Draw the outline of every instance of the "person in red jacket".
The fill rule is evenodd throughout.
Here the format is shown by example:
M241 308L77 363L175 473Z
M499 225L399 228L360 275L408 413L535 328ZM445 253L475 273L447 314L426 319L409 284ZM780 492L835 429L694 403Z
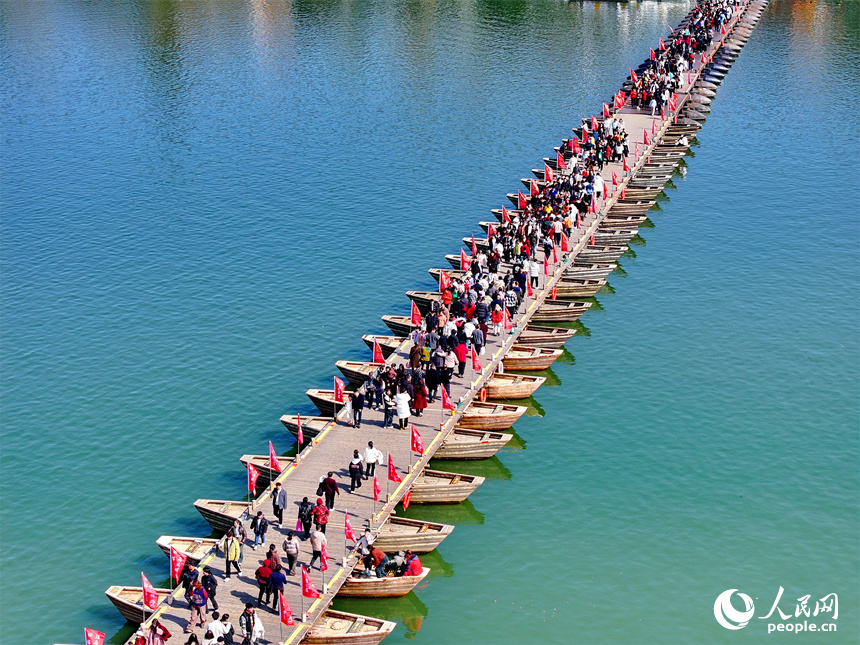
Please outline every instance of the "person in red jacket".
M465 369L466 363L469 353L468 348L465 343L461 343L456 346L455 350L455 354L459 363L459 369L458 376L463 378Z
M406 551L404 561L402 572L400 575L405 576L420 576L423 571L423 568L418 557L410 551Z

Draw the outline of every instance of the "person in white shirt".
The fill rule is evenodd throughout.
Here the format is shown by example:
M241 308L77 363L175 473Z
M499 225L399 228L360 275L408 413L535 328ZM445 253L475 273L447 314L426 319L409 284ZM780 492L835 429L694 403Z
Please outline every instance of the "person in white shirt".
M382 452L375 448L372 441L369 441L367 447L364 452L365 470L365 479L375 475L375 468L377 464L382 464L384 457Z

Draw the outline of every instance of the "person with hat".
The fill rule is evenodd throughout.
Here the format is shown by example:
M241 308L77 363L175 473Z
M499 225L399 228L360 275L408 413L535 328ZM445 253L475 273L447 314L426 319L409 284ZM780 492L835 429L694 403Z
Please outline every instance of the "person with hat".
M325 533L330 511L328 507L323 504L322 498L318 498L316 503L311 512L316 530L317 532Z
M271 564L269 560L264 560L261 565L255 572L255 578L259 588L257 607L261 604L268 604L270 600L271 592L269 584L272 573ZM265 601L263 601L264 593L266 597Z

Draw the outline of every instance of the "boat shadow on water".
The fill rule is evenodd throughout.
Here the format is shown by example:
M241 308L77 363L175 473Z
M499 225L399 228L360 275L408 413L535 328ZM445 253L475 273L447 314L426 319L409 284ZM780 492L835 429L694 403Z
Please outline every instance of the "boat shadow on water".
M378 618L398 623L395 634L401 630L405 630L404 637L410 639L415 638L429 612L427 607L413 591L405 596L398 598L351 598L335 597L332 608L337 610L372 616Z
M468 499L457 504L419 505L413 505L405 511L398 507L397 516L418 520L448 524L452 524L456 526L465 525L484 525L485 518L484 514L477 510L469 499Z
M454 466L450 460L441 460L431 459L428 468L434 470L453 471L460 474L483 477L487 480L495 480L500 481L512 479L512 473L496 455L490 458L478 460L469 460L459 461Z

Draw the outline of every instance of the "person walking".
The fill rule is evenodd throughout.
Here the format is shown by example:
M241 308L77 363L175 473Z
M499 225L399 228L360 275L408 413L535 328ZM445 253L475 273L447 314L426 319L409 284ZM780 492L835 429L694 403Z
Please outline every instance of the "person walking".
M312 511L314 506L308 499L308 497L304 497L298 508L298 520L304 533L302 539L304 540L309 538L311 525L313 521Z
M208 595L201 583L198 579L192 584L192 588L190 596L190 610L191 610L189 622L184 631L190 632L192 626L202 627L205 622L205 616L207 612L207 606Z
M184 592L184 596L186 601L190 602L190 597L193 583L198 580L198 570L192 563L186 560L184 564L180 579Z
M315 530L311 533L310 539L312 551L312 558L308 566L309 571L311 569L316 561L321 558L322 545L327 545L327 539L324 532L325 531Z
M224 551L226 563L225 572L225 581L231 581L231 565L236 571L237 575L241 574L241 570L239 566L239 560L241 553L241 545L238 538L234 535L229 535L227 538Z
M323 500L319 497L316 504L311 511L316 531L324 534L326 531L326 525L327 525L330 512L329 508L323 504ZM312 533L310 537L314 537Z
M384 458L382 452L374 448L373 442L369 441L364 453L365 471L365 479L375 475L375 469L377 464L381 464Z
M264 559L268 559L270 562L270 568L273 568L277 565L281 565L282 561L275 544L270 544L269 548L264 557Z
M366 399L363 392L359 391L353 396L353 414L356 429L361 427L362 413L366 403Z
M362 484L363 466L363 460L358 450L354 450L353 457L348 466L348 468L351 480L350 487L350 493L354 492L356 488L360 488Z
M218 605L216 597L218 582L211 569L209 566L205 566L203 570L203 574L200 580L203 587L206 591L213 610L218 610Z
M440 382L439 379L439 373L435 364L431 362L425 374L425 382L429 398L428 403L432 404L435 400Z
M254 607L252 603L246 601L244 612L240 615L239 622L240 629L243 637L243 645L256 645L259 637L257 625L259 621L255 613Z
M455 353L457 360L459 364L459 368L458 377L463 377L464 375L467 357L468 357L468 348L466 343L459 343L455 349Z
M259 590L257 602L257 607L261 604L269 604L271 591L270 593L269 583L272 572L271 564L270 560L264 560L259 568L255 572L255 577ZM264 594L266 598L263 600Z
M244 545L247 540L247 532L244 526L240 520L236 519L229 532L237 538L239 543L239 556L237 561L241 563L243 559Z
M284 541L282 547L287 557L287 573L291 576L295 575L294 570L299 554L301 547L301 543L295 535L293 531L289 531L287 537Z
M393 420L395 413L395 408L396 404L395 399L391 394L387 388L383 392L382 398L384 410L384 417L383 428L393 425Z
M408 392L404 388L395 396L396 408L400 428L407 428L410 414L410 404L411 398Z
M251 521L250 528L254 533L254 541L251 548L255 550L259 544L263 546L265 545L265 537L268 527L268 522L261 511L258 511L255 517Z
M274 515L277 519L278 526L283 525L283 512L287 505L287 495L286 490L283 489L282 484L278 482L271 494Z
M416 382L414 386L414 394L412 404L413 409L418 417L423 416L423 411L428 407L427 396L427 389L424 382L420 379L416 379Z
M281 592L283 591L287 581L281 567L277 567L272 573L269 580L269 589L272 595L272 608L277 612L279 605L279 597Z
M339 488L337 483L333 476L333 472L329 471L326 478L323 479L320 486L325 496L326 504L329 510L333 510L334 506L335 495L339 496Z

